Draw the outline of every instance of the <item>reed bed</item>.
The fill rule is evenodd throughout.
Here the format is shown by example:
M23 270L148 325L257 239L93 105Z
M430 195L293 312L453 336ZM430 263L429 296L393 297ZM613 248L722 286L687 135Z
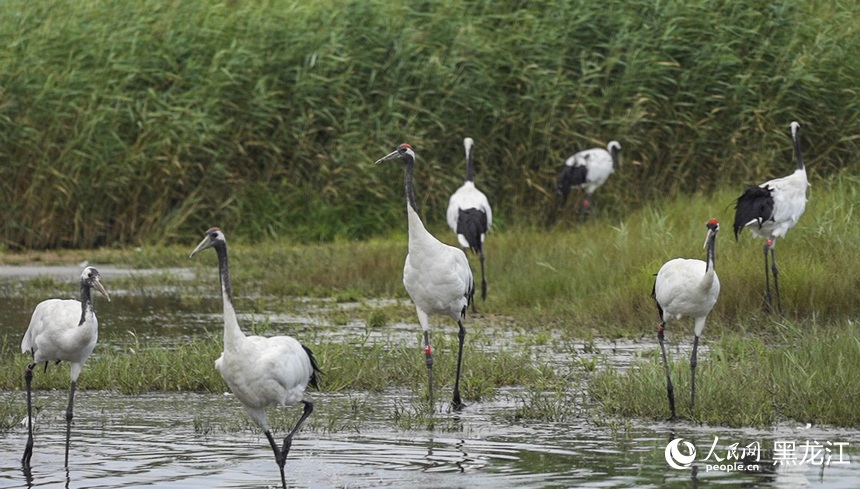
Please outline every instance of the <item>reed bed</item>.
M406 139L415 146L419 157L416 180L419 203L430 223L441 223L447 197L463 178L462 137L474 137L479 181L498 211L500 225L526 225L555 203L552 193L557 168L574 150L621 140L625 165L598 196L614 219L668 196L710 191L722 184L756 181L783 173L791 154L787 123L796 119L803 123L803 148L816 178L851 169L858 155L860 8L856 3L809 0L773 5L711 1L492 2L486 0L425 2L344 0L315 2L221 1L182 2L61 0L48 3L8 0L0 33L8 47L0 55L0 244L8 249L96 247L178 243L214 223L233 229L232 235L250 241L287 237L306 243L385 235L402 225L401 177L396 168L372 168L373 160Z

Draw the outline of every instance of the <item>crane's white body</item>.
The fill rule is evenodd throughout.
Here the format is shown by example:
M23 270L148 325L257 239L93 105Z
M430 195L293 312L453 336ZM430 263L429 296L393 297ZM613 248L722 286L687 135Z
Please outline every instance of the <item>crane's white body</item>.
M784 237L788 231L794 227L804 213L807 201L806 193L809 186L806 170L805 168L796 170L790 175L768 181L758 186L762 188L766 187L770 189L774 205L772 216L768 219L755 219L748 222L745 227L755 236L766 239L774 239Z
M82 304L77 300L49 299L38 304L34 311L28 328L23 338L21 346L22 353L33 353L33 363L57 361L67 361L71 363L70 376L71 381L77 381L84 364L93 352L98 339L98 320L92 308L87 308L84 317L84 323L80 322L82 315Z
M593 148L575 153L565 161L565 165L570 166L581 166L587 169L586 177L585 181L579 186L585 190L586 194L591 195L598 188L603 185L614 171L614 165L612 156L607 149L599 148ZM608 149L612 146L612 143L619 144L614 141L609 143Z
M98 339L98 321L94 311L91 291L93 287L110 301L109 294L101 284L99 271L87 265L80 276L81 300L70 300L52 299L41 302L35 308L28 327L21 342L22 353L32 354L32 361L27 367L24 374L27 394L28 428L28 439L22 460L23 467L29 467L34 442L32 406L32 380L34 367L40 363L67 361L70 363L70 390L66 418L65 466L68 467L70 444L70 434L76 383L84 364L93 352Z
M424 331L430 331L428 315L443 315L459 321L468 303L468 295L473 286L473 277L466 255L461 249L444 244L429 233L412 207L407 204L408 224L408 253L404 264L403 282L406 289L416 306L419 321Z
M484 214L487 220L486 231L492 227L492 210L486 195L476 187L472 177L471 149L474 143L473 139L466 137L464 141L467 167L466 182L454 192L449 199L449 203L446 214L446 220L452 230L457 236L460 246L465 249L472 247L465 235L458 233L458 221L461 211L476 209ZM481 232L480 237L481 244L485 240L486 232Z
M664 264L658 272L653 291L661 317L661 322L657 336L661 351L667 382L667 392L672 418L676 416L674 396L674 389L671 379L664 343L664 327L669 319L694 318L695 324L693 346L690 359L691 377L691 410L695 403L695 392L696 388L695 375L699 339L704 329L706 318L716 303L720 290L720 283L715 270L715 239L720 227L717 219L710 219L707 224L708 233L705 242L707 261L678 258L670 260Z
M717 274L712 266L706 271L707 264L704 260L677 258L665 263L659 270L655 284L655 297L663 311L663 321L676 320L685 317L695 318L695 336L701 336L705 325L706 318L716 303L720 290L720 284Z
M467 181L449 198L449 204L446 214L447 223L453 232L457 233L457 224L460 211L474 208L485 213L487 217L487 230L492 226L492 210L485 194L477 189L473 181ZM466 248L471 247L463 234L457 234L458 241L461 247ZM487 233L482 233L480 237L483 244Z
M416 306L417 315L423 330L426 364L428 373L428 387L431 410L433 405L432 351L430 341L429 315L442 315L454 319L459 327L458 340L458 356L452 405L458 411L462 406L459 387L464 341L466 332L462 322L468 306L474 295L474 282L468 260L463 250L444 244L427 231L417 213L413 185L413 175L415 160L414 152L409 144L403 143L395 150L376 162L396 159L405 163L405 192L407 204L408 238L408 253L404 265L403 284Z
M265 337L245 335L240 329L234 307L232 288L230 278L226 238L219 228L213 227L206 231L203 241L191 252L191 257L206 248L214 248L218 257L223 307L224 329L224 341L222 355L215 361L215 367L252 420L263 429L275 456L280 472L282 486L286 489L284 468L294 435L313 410L313 403L303 399L308 384L316 385L316 364L311 352L295 339L288 336ZM303 414L284 440L283 447L279 448L273 437L265 409L272 405L289 406L300 402L304 404Z
M224 308L224 350L215 364L231 391L242 404L249 417L265 431L270 431L270 427L265 410L269 406L275 405L288 406L302 401L309 381L313 373L313 367L309 357L300 342L289 336L264 337L256 336L245 336L239 327L231 301L227 300L225 293Z

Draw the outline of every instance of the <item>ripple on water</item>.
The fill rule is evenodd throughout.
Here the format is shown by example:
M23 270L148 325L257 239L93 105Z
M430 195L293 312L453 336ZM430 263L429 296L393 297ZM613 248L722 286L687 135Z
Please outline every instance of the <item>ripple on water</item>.
M512 487L525 488L579 486L602 487L656 487L668 482L691 483L692 472L669 469L663 455L667 441L676 436L693 440L701 450L717 435L722 445L756 438L763 442L782 437L806 437L860 444L860 433L788 427L776 431L705 428L677 423L634 427L627 433L613 432L582 419L565 424L513 422L504 414L513 409L512 402L501 399L468 406L447 431L405 430L394 427L382 408L380 418L367 420L361 431L324 433L307 429L297 436L286 468L290 487ZM278 487L278 472L266 440L257 430L195 432L195 419L245 416L233 397L213 394L155 394L128 396L83 390L77 399L69 472L63 470L65 391L37 392L38 404L43 407L38 420L30 487L104 488L157 487L194 488L222 488ZM860 471L848 465L821 470L816 467L795 467L767 476L744 474L707 473L702 465L696 477L702 483L769 485L776 487L855 487ZM0 487L28 487L27 479L20 468L20 454L26 439L26 430L22 427L0 435ZM333 416L328 407L342 403L344 395L315 393L316 404L315 417ZM369 395L384 403L403 402L404 392ZM8 393L24 403L23 393Z

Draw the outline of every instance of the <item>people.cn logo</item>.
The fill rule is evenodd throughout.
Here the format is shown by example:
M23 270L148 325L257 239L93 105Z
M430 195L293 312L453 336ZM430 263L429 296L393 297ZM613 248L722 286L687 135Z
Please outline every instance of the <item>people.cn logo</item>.
M692 443L682 440L682 438L677 438L669 442L665 450L665 459L670 466L675 469L682 469L689 468L696 456L696 448ZM683 441L688 453L687 455L680 452L679 444Z

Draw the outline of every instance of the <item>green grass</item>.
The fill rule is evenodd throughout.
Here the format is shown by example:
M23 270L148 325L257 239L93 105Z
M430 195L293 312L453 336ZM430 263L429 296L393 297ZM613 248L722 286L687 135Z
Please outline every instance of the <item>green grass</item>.
M860 346L857 323L851 321L833 324L784 322L776 324L781 333L762 337L751 335L726 335L707 342L708 354L699 357L697 372L697 390L695 410L690 409L690 375L688 355L692 334L675 333L673 344L685 345L684 355L675 351L670 365L678 417L696 422L733 426L766 426L785 421L855 427L860 425L860 415L855 408L860 399L860 381L854 373L860 366ZM668 419L670 414L666 393L666 378L656 346L652 354L647 355L623 370L603 369L596 374L590 386L590 394L608 414L622 418Z
M149 344L142 340L116 348L99 348L87 363L78 382L80 389L116 390L126 395L154 391L184 391L223 392L229 390L214 366L214 362L221 354L221 333L196 337L166 347L162 344ZM311 345L322 372L320 387L322 391L331 392L350 390L377 392L394 387L411 388L426 399L427 378L423 352L417 336L413 346L390 343L371 343L345 344L322 341ZM466 344L461 386L464 400L473 401L492 399L499 387L534 383L538 379L545 384L560 377L549 367L530 355L528 348L489 350L488 339L472 334ZM432 336L436 352L434 356L435 387L442 392L451 391L455 372L457 344L456 336L439 333ZM0 345L0 357L4 366L0 373L0 389L23 389L23 371L31 359L20 353L18 347L7 338ZM68 364L49 365L46 372L41 364L35 368L34 389L68 389Z
M584 413L591 418L604 410L621 418L663 419L668 416L665 385L654 335L659 321L650 293L656 271L665 260L678 256L704 257L705 221L714 216L722 222L716 250L716 268L722 283L722 293L704 331L703 344L710 350L700 358L697 411L687 411L689 374L687 354L671 352L679 415L690 420L727 425L768 425L785 419L856 427L860 422L851 408L860 389L850 375L860 361L856 335L857 294L860 289L860 263L849 258L859 254L860 228L857 224L858 178L847 174L812 182L808 208L797 227L778 243L784 316L769 316L762 311L762 243L745 232L736 244L731 233L732 201L740 191L732 186L670 199L617 220L605 214L580 224L571 217L550 228L510 226L491 232L487 239L488 301L477 303L483 314L469 318L463 392L469 403L492 399L501 387L524 388L511 419L569 420ZM407 240L400 234L359 242L340 240L327 244L298 244L289 240L270 240L254 244L231 239L233 281L239 311L291 311L303 295L361 303L355 309L330 311L324 319L336 325L359 319L372 331L400 321L415 322L414 310L400 282ZM227 390L212 364L221 352L219 330L167 349L143 342L110 349L100 346L81 374L81 387L134 393L152 390L191 390L217 392ZM391 386L409 390L418 404L426 395L426 375L417 332L413 345L356 341L346 345L327 341L324 334L309 339L323 369L323 390L338 392L382 392ZM218 288L214 254L186 258L198 241L197 235L187 245L133 249L110 248L85 252L90 262L135 267L188 266L200 275L194 281L163 275L105 282L107 288L130 289L136 294L159 294L159 285L168 285L181 297L211 296ZM603 358L579 354L595 352L597 339L625 338L650 343L643 357L624 372L607 368ZM432 338L437 349L435 378L440 400L448 396L453 379L456 339L439 319ZM0 388L20 389L26 357L17 352L18 335L5 335L0 352ZM35 302L56 292L69 293L69 284L44 279L3 286L2 294ZM0 254L0 263L76 263L81 252ZM67 389L67 367L50 367L46 376L37 370L37 389ZM692 325L689 321L670 323L666 332L672 344L690 348ZM537 354L544 347L570 358L566 369L552 368ZM415 404L401 406L397 412L404 426L425 422ZM440 238L454 242L448 230L431 228ZM393 296L401 300L376 305L372 299ZM252 328L267 335L268 323L263 319ZM510 341L493 339L496 332L505 332Z
M348 0L333 2L201 1L197 2L60 0L45 4L23 0L6 0L0 34L9 46L0 55L0 204L6 217L0 224L0 245L13 249L118 246L182 242L212 225L221 225L248 242L287 237L306 242L375 237L400 228L403 206L400 170L396 166L373 168L372 161L407 139L418 151L416 184L420 207L431 224L441 224L447 197L463 180L462 137L474 137L479 183L497 209L498 225L524 225L551 205L556 169L575 150L621 140L624 165L597 196L614 219L660 199L783 174L792 167L788 123L797 118L803 125L803 148L814 177L852 170L858 155L860 53L860 4L806 0L766 6L747 2L612 0L597 2L538 2Z

